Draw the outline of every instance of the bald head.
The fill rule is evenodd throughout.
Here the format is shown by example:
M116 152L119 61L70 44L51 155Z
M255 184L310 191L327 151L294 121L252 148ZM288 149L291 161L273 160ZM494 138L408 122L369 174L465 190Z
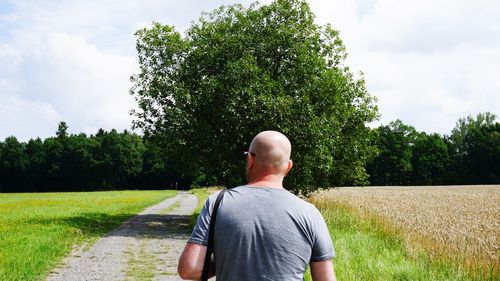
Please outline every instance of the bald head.
M291 150L291 143L285 135L276 131L263 131L255 136L250 145L249 151L255 154L254 160L258 166L264 168L277 169L281 170L286 169L290 160Z

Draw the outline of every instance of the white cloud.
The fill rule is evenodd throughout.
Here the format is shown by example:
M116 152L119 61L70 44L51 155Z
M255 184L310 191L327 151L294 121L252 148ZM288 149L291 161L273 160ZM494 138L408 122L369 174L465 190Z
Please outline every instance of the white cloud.
M140 9L139 4L129 5L117 1L111 2L105 7L84 1L73 1L73 5L68 2L16 2L16 13L0 19L9 22L14 28L0 38L8 38L7 43L0 45L0 62L10 68L0 70L0 84L3 113L0 120L0 139L13 134L25 140L35 136L45 137L53 135L59 121L64 120L70 124L70 132L95 133L98 128L130 129L131 123L130 109L135 108L135 102L128 92L131 85L128 78L137 71L134 47L133 30L128 30L129 34L125 35L119 30L121 26L135 25L130 13ZM118 12L114 17L110 11Z
M85 123L101 124L108 128L114 125L120 128L127 128L130 124L130 118L127 113L134 105L133 98L127 93L131 86L128 82L130 75L136 71L135 59L131 57L101 52L93 45L88 43L82 36L63 33L54 33L44 38L44 48L41 56L39 53L33 61L36 63L37 77L32 77L39 81L39 89L46 93L52 93L46 98L67 116L71 119L81 120Z
M23 100L13 96L7 96L0 93L0 120L2 127L0 136L2 140L7 137L12 135L23 141L40 136L46 136L47 132L51 132L51 135L54 135L57 128L58 121L62 119L62 116L48 103L35 101L31 102Z
M137 71L134 32L154 21L175 25L178 31L183 31L205 11L209 11L223 4L231 4L237 1L162 1L158 0L130 1L113 0L101 2L83 0L67 1L13 1L7 2L8 9L0 10L0 66L0 139L13 134L23 139L53 135L59 121L67 120L71 132L94 133L99 128L124 130L130 127L131 118L127 112L136 105L128 92L130 88L129 76ZM332 1L310 0L311 7L321 25L328 22L338 29L350 55L347 62L351 69L364 72L369 92L378 97L383 124L398 118L422 131L449 133L458 118L486 111L500 115L500 95L496 92L500 87L497 68L500 63L500 2L488 0L469 1L465 0L411 1L384 0ZM244 6L252 1L245 0Z
M16 102L10 102L11 106L17 105L16 110L28 118L25 111L32 110L34 105L40 105L44 108L50 108L51 115L41 115L37 118L50 117L47 121L52 123L48 127L57 126L57 122L64 120L68 121L71 132L79 132L86 128L94 128L94 131L84 131L88 133L93 133L100 127L107 129L115 128L122 129L130 128L131 118L128 113L134 106L133 98L128 94L130 87L129 76L136 71L136 63L133 57L102 52L80 35L73 35L62 32L44 33L38 38L39 42L34 44L34 48L27 48L22 51L22 63L17 64L16 71L22 78L15 82L19 88L16 92L11 91L9 96L16 96ZM52 129L40 135L31 135L45 137L53 134ZM14 134L17 132L8 132L3 129L2 134ZM61 120L53 120L52 116L59 116ZM8 77L6 84L14 84L14 81L10 82ZM29 122L22 120L17 121L27 123Z
M45 137L52 136L59 121L64 120L69 124L69 131L73 133L95 133L98 128L123 130L130 129L132 119L128 112L137 105L129 94L130 85L129 77L137 71L134 32L139 28L148 26L154 21L174 25L181 32L200 16L202 10L209 11L223 4L229 4L235 1L161 1L157 0L135 1L120 1L116 0L101 2L83 0L67 1L48 1L13 1L2 3L9 8L0 12L0 62L2 66L0 70L0 97L4 111L0 120L0 140L9 135L15 135L25 140L31 137Z
M459 118L487 111L500 115L500 96L497 92L500 87L497 68L500 63L500 1L469 1L443 0L407 1L387 0L365 1L325 1L313 0L311 6L319 23L331 22L340 32L349 53L348 64L356 71L364 71L369 92L378 97L382 123L387 123L398 118L420 130L430 132L449 133Z

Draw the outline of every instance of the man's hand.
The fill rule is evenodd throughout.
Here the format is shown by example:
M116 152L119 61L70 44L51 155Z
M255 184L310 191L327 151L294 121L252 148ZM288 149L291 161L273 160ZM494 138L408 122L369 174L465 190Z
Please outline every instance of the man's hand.
M200 280L201 278L204 262L205 256L207 251L207 247L205 246L193 243L187 243L182 254L179 259L178 266L177 270L179 275L182 279L195 280Z
M312 262L310 263L311 273L313 281L336 281L335 273L334 273L332 261L330 260L326 260L328 261Z

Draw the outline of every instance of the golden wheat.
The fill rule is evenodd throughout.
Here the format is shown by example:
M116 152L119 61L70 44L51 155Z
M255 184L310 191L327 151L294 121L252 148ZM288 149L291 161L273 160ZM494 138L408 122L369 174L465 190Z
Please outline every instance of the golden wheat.
M498 272L500 261L500 186L447 186L425 187L355 187L337 188L315 194L311 197L311 201L320 205L346 204L363 213L375 216L398 230L402 235L410 250L425 249L434 257L449 259L456 261L468 268L481 271Z

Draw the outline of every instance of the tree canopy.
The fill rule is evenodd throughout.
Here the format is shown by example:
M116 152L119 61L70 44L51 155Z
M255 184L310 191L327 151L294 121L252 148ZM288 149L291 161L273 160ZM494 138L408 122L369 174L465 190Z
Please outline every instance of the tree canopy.
M425 185L448 184L500 184L500 123L495 121L496 116L487 112L459 119L450 136L418 132L411 126L403 124L399 119L386 126L382 125L374 130L374 145L379 149L379 154L368 163L367 168L371 185Z
M412 172L412 148L415 143L417 135L415 128L404 124L401 120L396 120L385 126L381 126L374 130L375 136L374 140L375 145L378 149L378 155L369 164L367 168L370 175L370 183L376 185L406 185L410 183Z
M115 130L107 131L100 129L95 135L67 134L68 125L61 121L55 137L49 137L42 141L40 138L30 139L27 143L19 142L15 136L7 137L4 142L0 141L0 192L51 191L104 190L125 189L129 188L136 189L173 188L177 187L176 183L182 180L175 173L175 168L159 150L155 144L143 139L139 135L125 131L120 133Z
M449 138L450 144L450 153L453 158L452 167L454 171L453 177L455 182L464 184L493 183L500 183L500 123L495 121L496 116L488 112L486 113L479 113L476 117L470 116L459 119Z
M176 188L187 188L190 181L198 185L207 185L215 181L210 175L199 173L194 177L180 162L164 153L156 140L125 131L120 133L115 130L107 131L100 129L95 135L77 134L67 134L67 123L61 122L55 137L31 139L27 142L19 142L16 137L11 136L0 142L0 192L55 191L133 189ZM471 116L459 119L450 136L420 132L398 120L371 130L373 135L372 142L380 153L368 163L367 168L371 185L426 185L449 184L500 184L500 123L496 122L494 114L482 113L475 117Z
M203 15L182 35L172 26L154 23L152 27L136 31L140 72L132 77L133 86L130 93L135 96L140 109L134 112L134 126L142 129L147 137L156 139L170 159L176 159L178 167L185 167L185 173L193 178L202 177L211 183L228 185L241 184L244 167L243 153L257 132L271 129L281 131L290 138L293 148L292 155L295 165L287 179L286 186L296 193L306 193L320 187L366 183L367 177L364 167L375 151L370 140L370 129L365 125L378 117L374 99L366 90L364 80L355 78L345 64L346 52L338 32L329 25L321 26L314 23L314 16L306 2L298 0L277 0L268 5L253 4L247 8L240 5L224 6Z

